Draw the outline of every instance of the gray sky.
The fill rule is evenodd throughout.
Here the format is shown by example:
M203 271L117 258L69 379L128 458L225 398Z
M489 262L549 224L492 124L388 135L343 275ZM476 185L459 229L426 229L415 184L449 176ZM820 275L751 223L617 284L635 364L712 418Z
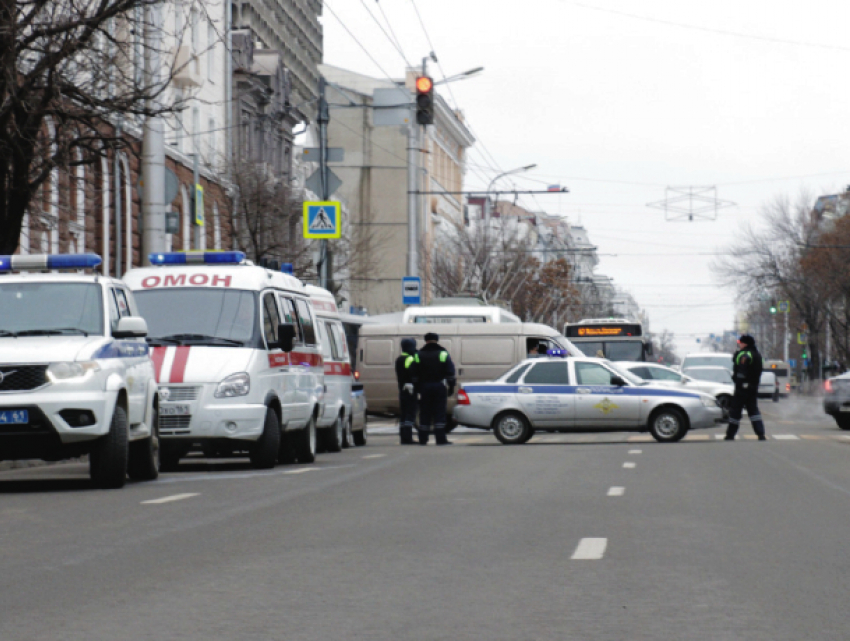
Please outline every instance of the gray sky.
M780 195L796 197L803 188L816 194L841 192L850 181L846 151L850 82L842 74L850 62L846 25L850 23L850 5L832 0L811 0L804 5L763 0L715 0L709 4L670 0L587 0L487 0L326 0L324 14L325 62L379 77L401 77L406 63L382 30L395 34L408 61L418 65L433 48L440 64L428 63L435 80L484 65L485 71L477 77L438 88L442 96L462 110L479 142L470 154L467 189L483 188L498 172L533 163L539 166L528 174L498 181L500 187L543 188L554 182L569 187L571 194L522 198L521 206L563 215L586 226L600 253L599 272L610 276L648 311L652 331L668 329L676 334L679 355L700 349L693 337L734 328L735 293L719 288L709 267L716 253L726 250L744 223L758 224L760 206ZM664 213L645 204L665 199L666 186L717 185L717 197L737 204L719 211L716 221L666 223Z

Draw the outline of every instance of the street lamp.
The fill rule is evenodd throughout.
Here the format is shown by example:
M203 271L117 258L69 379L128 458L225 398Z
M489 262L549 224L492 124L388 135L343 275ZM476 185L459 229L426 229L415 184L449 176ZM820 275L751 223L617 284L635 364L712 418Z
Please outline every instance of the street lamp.
M488 233L490 221L490 206L489 193L494 183L501 178L510 175L527 171L536 168L538 164L532 164L514 169L499 174L491 180L485 193L484 213L485 223L485 233Z
M455 81L464 80L483 71L485 67L479 67L457 74L434 83L435 86Z

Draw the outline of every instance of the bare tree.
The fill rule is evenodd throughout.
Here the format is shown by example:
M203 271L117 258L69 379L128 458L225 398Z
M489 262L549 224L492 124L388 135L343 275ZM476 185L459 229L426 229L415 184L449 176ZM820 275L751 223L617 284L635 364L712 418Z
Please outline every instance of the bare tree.
M658 333L652 333L650 336L653 346L653 356L659 362L669 366L675 365L679 363L679 359L675 351L675 337L669 330L665 329Z
M128 139L118 135L113 124L120 113L132 119L164 113L176 107L158 100L175 72L171 46L177 33L153 46L145 39L145 7L164 4L157 0L0 0L0 159L0 253L13 253L18 247L23 219L40 186L46 182L55 168L92 163L118 147L138 151ZM145 77L144 60L159 55L158 73Z

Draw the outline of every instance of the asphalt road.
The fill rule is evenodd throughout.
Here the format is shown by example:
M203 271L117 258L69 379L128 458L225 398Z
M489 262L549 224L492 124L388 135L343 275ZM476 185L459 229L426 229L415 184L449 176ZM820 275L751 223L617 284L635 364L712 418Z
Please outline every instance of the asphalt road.
M134 483L117 492L91 489L84 466L74 464L0 472L0 640L21 640L363 639L564 640L754 640L847 639L850 635L850 559L848 543L850 504L850 434L837 429L815 400L784 399L778 404L762 402L770 440L717 441L721 428L695 433L679 444L659 444L636 434L539 434L527 446L502 446L486 432L456 434L454 447L399 447L388 424L376 423L367 446L319 456L317 464L256 472L244 461L190 461L153 483ZM746 420L740 434L753 435Z

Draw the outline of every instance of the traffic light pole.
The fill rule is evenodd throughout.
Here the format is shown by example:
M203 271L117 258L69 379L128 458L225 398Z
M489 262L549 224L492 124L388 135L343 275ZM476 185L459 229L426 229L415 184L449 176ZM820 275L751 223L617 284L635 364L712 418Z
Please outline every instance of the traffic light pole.
M326 98L326 79L320 76L319 85L318 116L317 121L319 128L320 166L321 192L320 196L322 201L328 201L330 197L329 191L328 168L328 151L327 128L329 120L329 108ZM330 251L327 239L321 239L318 264L319 270L319 286L328 290L329 280L329 273Z
M407 270L408 276L418 276L419 272L418 243L418 204L420 197L418 193L418 153L419 149L418 140L419 127L415 119L415 107L408 128L408 241Z

